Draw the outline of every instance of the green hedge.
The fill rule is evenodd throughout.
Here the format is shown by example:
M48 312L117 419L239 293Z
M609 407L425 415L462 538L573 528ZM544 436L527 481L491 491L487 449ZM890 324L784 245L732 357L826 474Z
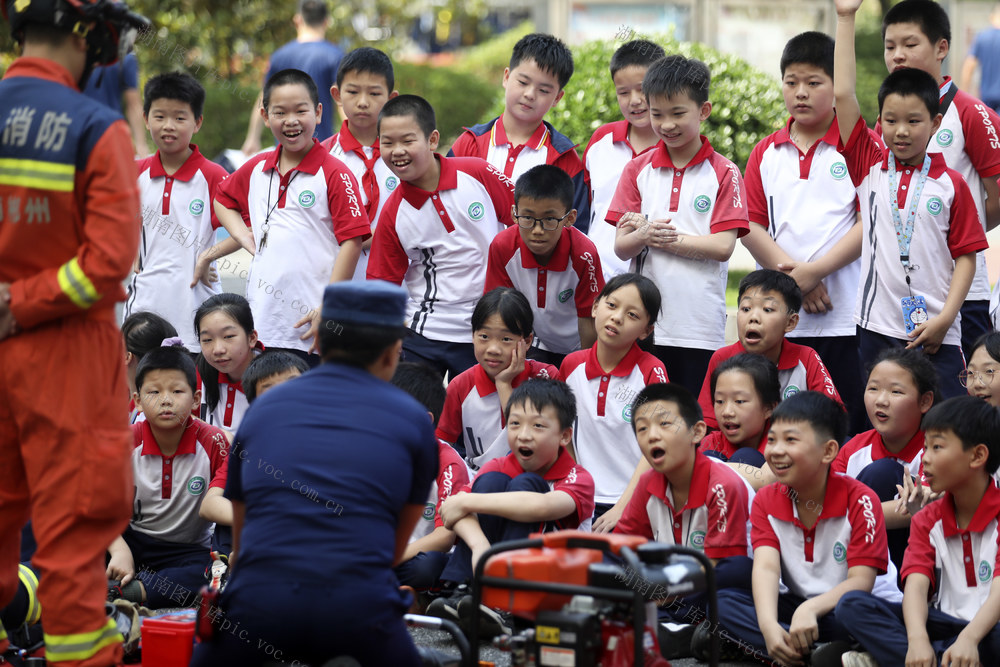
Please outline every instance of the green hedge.
M438 67L422 64L394 63L396 87L400 92L419 95L428 100L435 110L437 124L441 137L441 149L444 153L462 132L462 128L480 122L492 104L496 90L500 88L499 83L491 83L451 67Z
M654 38L670 54L677 53L704 61L712 73L712 82L709 98L713 105L712 114L703 126L703 133L709 138L714 148L743 168L754 145L761 139L781 126L786 117L778 79L770 77L738 57L725 54L698 43L682 43L670 38ZM584 44L573 48L575 71L562 100L547 117L555 128L578 143L581 154L594 131L604 123L621 119L608 66L612 55L622 42L597 41ZM498 93L495 103L484 119L497 115L503 110L503 96Z

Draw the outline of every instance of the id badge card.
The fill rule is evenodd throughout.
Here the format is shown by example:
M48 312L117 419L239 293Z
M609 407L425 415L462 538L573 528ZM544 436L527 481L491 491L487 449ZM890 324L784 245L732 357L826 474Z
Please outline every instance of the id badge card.
M917 326L927 321L929 317L927 310L925 298L922 295L905 297L901 299L902 312L905 329L907 334L911 333Z

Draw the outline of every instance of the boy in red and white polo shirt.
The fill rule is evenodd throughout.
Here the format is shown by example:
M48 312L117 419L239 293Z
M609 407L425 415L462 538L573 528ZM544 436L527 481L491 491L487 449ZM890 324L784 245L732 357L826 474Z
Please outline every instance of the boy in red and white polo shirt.
M845 657L844 665L868 665L873 658L880 665L926 664L1000 664L1000 585L995 577L1000 563L1000 491L991 478L1000 465L1000 412L973 396L953 398L933 407L925 417L926 443L923 458L923 471L933 492L945 494L913 515L902 571L905 586L903 602L893 604L858 591L843 596L835 612L868 655Z
M575 192L573 205L580 217L582 231L586 232L589 224L589 197L584 180L583 165L573 141L556 130L544 117L560 100L574 69L572 53L562 41L552 35L533 33L522 38L514 45L509 65L504 71L505 107L502 115L491 121L470 127L457 139L448 153L448 157L477 157L485 159L513 182L530 168L542 164L551 164L560 168L572 178Z
M777 270L780 265L791 273L803 290L804 310L794 331L788 335L798 343L815 349L830 369L850 414L849 432L860 432L866 425L862 394L863 378L859 360L853 309L856 299L860 271L861 227L857 225L857 195L847 171L845 157L838 151L839 135L833 103L834 44L832 38L820 32L811 31L798 34L786 43L780 62L785 106L790 117L784 127L761 140L751 153L744 173L751 232L742 240L761 267Z
M797 326L802 299L801 291L795 281L788 275L775 270L762 269L749 273L741 280L738 293L737 330L739 340L731 345L723 347L712 354L699 397L706 424L713 429L718 428L711 391L711 376L720 363L739 354L746 353L761 354L777 366L780 385L780 398L784 399L804 390L818 391L841 403L840 396L823 361L812 348L792 342L784 337Z
M273 75L264 87L262 114L280 145L274 150L253 157L222 184L214 206L220 221L237 243L254 256L247 282L247 296L259 338L269 350L286 349L304 357L316 346L307 339L314 337L319 318L313 318L326 284L352 278L364 239L370 236L369 220L359 200L359 187L350 170L315 141L312 134L321 115L314 81L300 70L284 70ZM297 327L314 322L305 333Z
M862 364L867 367L886 347L922 348L938 369L941 393L945 398L966 394L957 377L966 364L962 351L962 319L960 312L976 274L977 252L988 246L969 187L962 175L950 168L941 154L928 152L930 140L941 123L939 89L931 73L910 67L895 69L882 84L879 97L881 131L888 148L883 148L871 135L861 116L857 99L854 42L856 7L848 6L838 10L834 86L839 129L850 176L858 191L862 221L862 271L855 311ZM887 53L896 46L887 40Z
M388 198L374 236L367 277L404 285L409 292L408 309L411 333L404 341L404 356L409 360L422 362L453 378L476 363L469 337L469 318L483 290L489 244L503 227L512 223L513 182L480 158L443 158L435 153L439 140L433 108L421 97L404 94L386 102L379 119L380 153L402 183Z
M1000 118L990 106L958 88L950 76L943 76L943 61L949 53L951 39L950 22L945 7L937 2L912 1L895 4L883 18L884 55L887 68L890 72L906 67L923 70L933 77L938 85L941 122L929 145L930 150L940 152L948 166L958 172L968 185L982 226L986 232L1000 224L1000 186L997 181L1000 174ZM981 250L976 256L976 273L962 308L961 342L967 361L974 350L973 345L978 338L993 329L989 315L990 283L984 254ZM877 124L875 129L881 132L881 125Z
M371 47L361 47L350 52L340 62L336 83L331 89L332 99L340 105L346 117L340 130L320 144L348 167L361 187L359 193L374 232L374 227L389 195L399 183L389 167L380 157L377 130L377 121L383 105L398 94L394 89L394 73L392 63L386 53ZM354 275L355 280L365 280L371 241L367 240L364 244Z
M190 139L201 127L205 90L190 74L174 72L155 76L147 82L144 92L144 119L157 149L156 154L137 162L139 174L138 182L143 205L143 226L138 255L123 312L123 319L136 312L153 312L167 320L178 332L189 352L200 351L197 333L193 329L192 322L196 308L212 295L221 292L221 283L196 270L199 254L211 245L219 223L212 206L219 185L227 176L225 169L203 157Z
M707 139L700 135L700 126L712 111L708 96L710 72L703 62L671 55L651 65L642 83L654 131L663 143L627 163L605 219L617 227L615 249L620 258L633 258L633 270L653 279L663 295L664 311L670 315L660 320L654 333L654 353L664 364L672 379L696 393L704 380L711 354L725 343L725 291L729 260L737 238L749 231L741 174L735 164L714 151Z
M818 660L813 644L848 639L840 618L832 613L842 595L852 590L872 591L878 575L890 568L881 504L873 492L857 480L831 473L830 465L846 432L846 416L840 404L816 392L802 392L782 402L775 410L765 456L778 481L757 492L751 513L753 556L752 592L729 589L718 594L720 624L741 643L765 652L783 664L800 664L809 652ZM694 643L709 638L707 633L696 633ZM892 573L891 587L895 587L895 569Z
M567 449L572 437L577 408L573 392L562 381L533 379L514 390L506 410L509 455L489 461L477 474L472 484L442 503L440 513L444 526L455 531L460 539L441 576L442 581L460 583L470 581L475 566L484 551L497 542L525 538L531 533L588 527L593 511L594 482L589 473L572 459ZM471 595L458 598L438 598L428 609L428 613L452 619L470 613L458 606L471 601ZM496 615L483 610L488 618L496 619Z
M617 49L610 60L610 73L620 111L624 119L604 124L594 132L583 155L584 177L590 196L591 216L588 235L597 247L600 254L605 280L629 270L629 260L621 260L614 251L615 229L604 223L608 208L615 193L620 177L629 161L654 147L659 140L651 125L648 110L648 103L642 91L642 82L650 65L666 55L662 47L650 41L641 39L628 42Z
M199 400L194 363L182 347L163 347L146 354L136 372L136 399L147 419L132 426L135 442L132 457L135 494L132 520L124 535L115 539L109 549L110 558L107 569L109 595L125 598L154 608L193 605L197 592L204 583L204 572L210 560L211 523L199 518L199 507L210 481L224 465L228 444L222 430L192 418L191 413Z
M558 366L569 352L589 348L597 339L591 312L593 304L604 285L600 257L593 241L572 226L577 218L577 211L572 208L573 183L563 171L550 165L535 166L519 178L515 187L515 219L518 224L500 232L490 246L485 291L501 286L515 288L528 297L534 316L534 344L528 356Z
M747 487L740 475L726 465L711 459L697 450L706 430L697 401L686 389L676 384L651 384L642 390L634 400L632 412L632 428L643 455L652 468L640 477L639 483L613 532L629 535L639 535L658 542L699 549L714 562L718 588L748 587L751 571L747 539L750 499ZM702 593L684 598L684 606L706 610L706 600ZM672 605L659 614L680 621L691 617L690 609L677 613Z

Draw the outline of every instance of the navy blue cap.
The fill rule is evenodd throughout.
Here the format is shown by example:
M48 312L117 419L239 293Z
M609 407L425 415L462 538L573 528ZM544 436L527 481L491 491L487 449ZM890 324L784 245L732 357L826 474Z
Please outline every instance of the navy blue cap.
M323 320L330 320L340 323L350 323L369 326L392 327L406 327L406 305L408 294L404 288L389 282L380 280L345 281L332 284L325 287L321 316Z

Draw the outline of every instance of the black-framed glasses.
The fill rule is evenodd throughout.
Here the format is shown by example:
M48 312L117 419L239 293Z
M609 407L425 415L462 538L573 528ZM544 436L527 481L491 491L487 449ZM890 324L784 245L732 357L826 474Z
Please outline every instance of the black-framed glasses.
M959 382L964 387L968 387L971 380L972 381L977 380L985 385L991 385L996 372L994 369L989 369L982 371L977 371L963 370L958 375Z
M540 224L545 231L553 231L559 228L559 226L572 211L568 212L563 216L559 218L551 217L541 218L537 218L530 216L520 215L514 210L512 216L519 227L526 229L533 229L536 224Z

